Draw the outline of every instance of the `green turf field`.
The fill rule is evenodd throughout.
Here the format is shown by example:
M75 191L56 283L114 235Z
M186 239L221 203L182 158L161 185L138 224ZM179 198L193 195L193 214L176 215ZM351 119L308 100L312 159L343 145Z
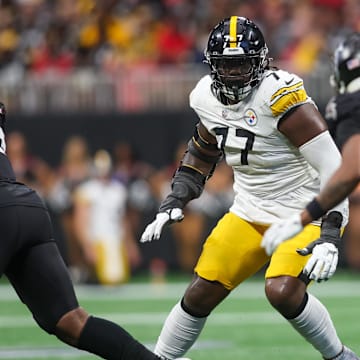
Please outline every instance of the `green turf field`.
M266 301L263 294L263 281L257 278L240 286L210 317L205 328L197 342L187 355L194 360L205 360L214 359L223 360L246 359L269 360L290 359L294 360L313 359L320 359L318 353L296 333L284 319L274 311ZM122 325L147 346L152 349L165 317L172 306L182 294L187 282L182 281L156 285L149 283L135 283L115 288L109 288L78 286L76 289L82 305L95 315L106 317ZM36 326L24 305L19 302L13 290L3 281L0 285L0 359L94 359L95 357L64 345L54 337L44 333ZM328 307L331 313L339 334L345 343L360 354L360 275L350 277L336 274L333 279L325 283L313 285L312 290Z

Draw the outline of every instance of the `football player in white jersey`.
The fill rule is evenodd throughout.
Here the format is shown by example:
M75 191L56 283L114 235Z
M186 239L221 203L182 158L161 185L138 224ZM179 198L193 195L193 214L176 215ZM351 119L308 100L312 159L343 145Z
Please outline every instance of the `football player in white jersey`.
M155 353L169 359L184 355L196 340L212 310L229 295L232 290L268 263L265 275L265 293L272 306L326 359L359 359L354 353L342 344L327 310L322 303L306 290L310 280L301 273L308 258L298 254L295 249L304 247L317 238L329 236L340 238L340 228L347 223L348 209L346 200L335 207L324 221L321 230L320 223L309 224L294 238L279 245L270 257L261 246L262 236L269 226L280 219L299 212L318 192L340 164L341 156L328 131L325 122L311 98L307 94L301 78L293 74L270 67L267 47L261 32L253 22L243 17L232 16L221 21L210 34L205 54L211 73L200 80L190 95L190 105L199 117L199 121L179 167L172 180L172 191L162 203L154 221L147 226L141 238L142 242L159 239L164 225L183 220L183 209L190 200L200 196L204 186L222 155L233 169L235 198L232 206L215 227L206 240L194 271L194 277L181 300L175 305L166 320L155 347Z
M95 153L93 164L93 177L77 186L74 191L74 227L76 235L91 273L100 284L113 285L126 282L130 277L130 265L137 265L140 260L140 253L130 228L127 210L127 191L126 186L112 178L112 160L110 155L106 150L100 149Z

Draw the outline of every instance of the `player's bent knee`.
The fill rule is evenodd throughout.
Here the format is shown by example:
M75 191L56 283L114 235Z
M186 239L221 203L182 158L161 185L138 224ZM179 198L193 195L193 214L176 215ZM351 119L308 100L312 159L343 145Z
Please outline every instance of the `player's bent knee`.
M54 321L50 319L43 319L45 318L39 319L35 317L34 318L39 327L47 333L51 335L53 335L55 334L56 326L56 321Z
M57 315L53 313L48 313L39 315L39 314L34 315L34 318L40 328L49 334L57 336L58 332L66 331L66 333L70 329L79 329L79 327L84 325L89 315L82 309L78 307L78 308L69 311L62 315Z
M57 322L54 334L61 340L73 346L76 346L81 333L84 327L89 316L87 312L83 309L79 307L63 315L59 321Z
M267 279L265 285L265 291L267 298L273 307L275 308L286 317L296 311L299 306L302 302L306 291L306 285L298 279L293 277L287 276L281 276L283 277L271 278Z
M226 289L218 282L213 281L209 281L197 276L193 281L186 291L184 297L182 301L182 306L185 311L191 315L198 317L204 317L208 316L211 312L230 292L230 291Z

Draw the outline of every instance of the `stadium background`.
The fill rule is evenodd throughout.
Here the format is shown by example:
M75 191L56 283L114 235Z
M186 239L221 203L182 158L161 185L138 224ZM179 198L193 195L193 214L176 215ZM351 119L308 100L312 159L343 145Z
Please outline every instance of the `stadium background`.
M208 70L201 60L209 30L222 18L232 14L247 16L259 24L264 32L274 64L302 75L309 94L323 111L333 91L328 81L332 71L330 53L342 35L352 30L360 31L360 2L356 0L30 0L0 0L0 100L6 104L8 111L8 147L20 179L35 187L49 204L59 245L70 266L67 252L69 243L74 240L64 228L71 205L53 206L51 194L61 195L57 187L71 182L64 170L65 148L74 136L79 136L86 142L90 159L99 148L109 150L117 166L114 176L127 185L142 220L133 231L138 238L145 225L155 214L157 202L151 198L152 207L144 211L148 201L140 196L151 182L169 181L181 148L188 138L197 119L188 107L188 95L195 83ZM226 207L229 193L226 178L216 178L206 193L204 201L191 209L183 223L185 227L176 236L168 230L161 241L141 248L143 259L141 264L133 268L133 276L127 285L103 288L78 282L76 288L81 303L93 314L103 315L123 325L137 338L152 348L168 311L181 295L191 275L191 267L196 257L204 235ZM242 285L216 310L196 345L189 354L194 360L217 359L227 360L254 357L269 360L290 357L295 360L318 358L318 354L291 330L282 318L270 308L264 297L262 276L258 276ZM4 278L0 281L0 359L91 359L95 357L65 346L39 329ZM341 267L330 282L313 286L313 292L328 306L343 341L359 353L358 322L360 250L360 246L341 252ZM192 252L190 257L179 260L180 251ZM192 243L179 243L192 234Z
M24 155L27 163L18 171L46 197L46 173L58 177L58 181L67 182L66 175L61 173L64 149L68 140L76 135L87 141L90 157L99 149L107 149L115 158L117 146L126 144L132 154L130 161L147 169L135 174L120 174L128 178L124 181L129 187L134 179L148 181L150 174L166 171L169 181L179 149L188 138L197 119L188 107L188 95L195 83L208 70L202 59L208 33L217 21L230 14L246 16L258 23L264 33L274 65L293 71L302 76L309 94L323 111L333 91L328 81L332 71L330 54L341 37L347 32L360 29L360 3L356 0L260 0L256 1L210 0L127 0L118 1L71 0L3 0L0 4L0 99L6 104L8 111L8 132L25 135ZM189 273L196 254L184 266L178 258L179 240L167 232L160 246L142 248L143 262L132 271L137 272L172 270ZM224 203L211 214L206 213L202 204L193 210L207 217L201 235L205 234L223 210ZM61 214L54 209L53 215L59 243L65 254L68 240L62 228ZM147 213L134 231L137 238L147 221L156 213ZM195 253L199 251L200 242L188 248ZM342 253L341 265L347 267L347 257ZM360 266L355 259L351 267Z

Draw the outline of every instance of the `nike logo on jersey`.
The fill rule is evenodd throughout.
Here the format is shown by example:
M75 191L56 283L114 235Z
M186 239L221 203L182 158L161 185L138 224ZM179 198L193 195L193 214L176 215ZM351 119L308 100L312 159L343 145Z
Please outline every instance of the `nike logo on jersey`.
M288 81L285 81L285 84L288 85L289 85L293 82L294 78L292 78Z

